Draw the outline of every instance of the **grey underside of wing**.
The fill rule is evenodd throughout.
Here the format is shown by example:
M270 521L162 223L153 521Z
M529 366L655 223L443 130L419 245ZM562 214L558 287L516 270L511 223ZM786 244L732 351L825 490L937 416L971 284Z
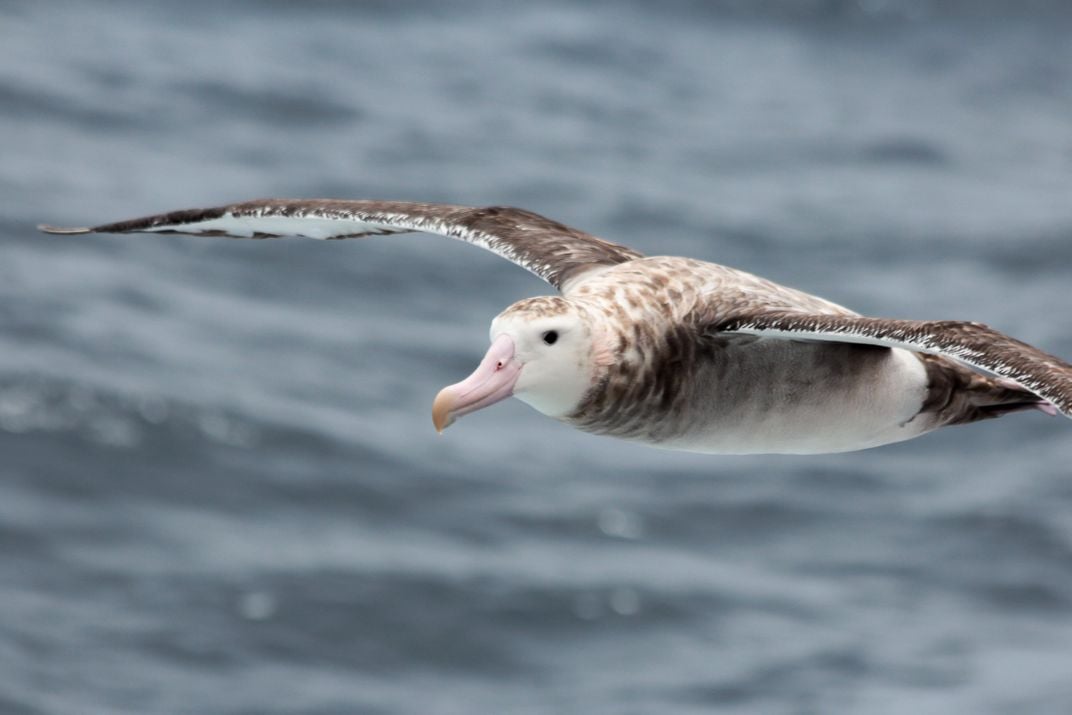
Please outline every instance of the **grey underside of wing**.
M920 321L829 315L797 314L787 312L746 316L725 321L715 326L718 332L756 335L775 338L821 340L890 346L948 357L981 370L1011 379L1041 398L1050 402L1066 416L1072 417L1072 364L979 323L956 321Z
M339 239L413 232L424 232L450 237L480 246L527 269L556 287L594 267L612 265L642 257L639 252L595 237L529 211L508 207L474 208L454 205L365 200L295 199L265 199L217 207L181 210L87 228L40 227L44 232L70 235L89 233L169 233L240 238L267 238L294 236L322 239Z

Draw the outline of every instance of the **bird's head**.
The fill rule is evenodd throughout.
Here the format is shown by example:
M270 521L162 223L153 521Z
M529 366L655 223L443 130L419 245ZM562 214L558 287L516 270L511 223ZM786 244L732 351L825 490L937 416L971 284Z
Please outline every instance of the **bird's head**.
M478 367L469 377L440 391L433 404L433 423L440 432L460 417L500 401L512 395L545 414L554 417L564 417L578 407L595 382L599 365L606 362L601 338L584 311L564 297L550 296L522 300L509 307L493 320L490 331L491 346Z

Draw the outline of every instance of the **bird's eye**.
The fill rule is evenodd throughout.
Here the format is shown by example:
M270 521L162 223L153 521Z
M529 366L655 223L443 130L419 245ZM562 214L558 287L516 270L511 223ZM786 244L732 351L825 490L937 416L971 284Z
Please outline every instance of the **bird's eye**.
M558 337L558 332L553 330L543 333L542 338L545 344L549 345L553 345L557 341Z

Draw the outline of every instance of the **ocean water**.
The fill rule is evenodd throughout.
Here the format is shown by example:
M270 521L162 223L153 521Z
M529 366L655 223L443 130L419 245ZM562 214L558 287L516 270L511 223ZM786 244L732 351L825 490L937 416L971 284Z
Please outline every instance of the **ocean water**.
M549 290L522 270L468 246L423 235L341 242L216 240L179 237L42 237L37 222L77 225L264 196L370 197L522 206L652 254L688 255L738 266L878 316L979 319L1057 354L1072 357L1072 16L1067 3L910 0L617 3L0 1L0 714L517 714L943 714L1072 712L1072 426L1037 413L941 431L911 442L840 456L727 458L665 452L575 433L512 401L471 416L437 437L428 416L435 391L469 373L486 348L488 321L512 301Z

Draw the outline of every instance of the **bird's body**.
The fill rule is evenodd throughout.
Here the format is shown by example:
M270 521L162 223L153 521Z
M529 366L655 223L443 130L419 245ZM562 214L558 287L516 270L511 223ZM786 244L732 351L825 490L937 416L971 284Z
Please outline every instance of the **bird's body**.
M931 395L929 370L974 374L948 360L932 360L903 349L823 341L789 340L703 332L705 327L745 307L800 309L837 316L856 315L833 303L726 266L678 257L641 258L584 275L565 288L563 297L581 309L604 331L596 340L609 358L595 371L594 388L573 412L558 418L584 431L634 440L666 448L712 453L811 453L849 451L908 439L953 421L970 421L967 415L923 409ZM1013 402L1036 401L1020 391ZM994 388L1004 394L1011 391L994 380ZM970 403L961 399L959 407L970 411ZM929 400L935 408L948 405Z
M482 246L536 273L561 290L563 295L525 299L505 310L492 324L492 345L480 366L466 381L442 390L432 412L439 430L458 417L514 394L542 412L583 430L669 448L712 453L811 453L848 451L904 440L945 425L969 422L1027 408L1072 414L1072 365L979 324L955 321L904 321L867 318L828 301L725 266L687 258L648 257L523 210L370 201L264 200L209 209L193 209L85 229L42 229L52 233L129 232L185 233L258 238L293 235L317 238L344 238L415 231L438 233ZM995 374L986 376L964 364Z

